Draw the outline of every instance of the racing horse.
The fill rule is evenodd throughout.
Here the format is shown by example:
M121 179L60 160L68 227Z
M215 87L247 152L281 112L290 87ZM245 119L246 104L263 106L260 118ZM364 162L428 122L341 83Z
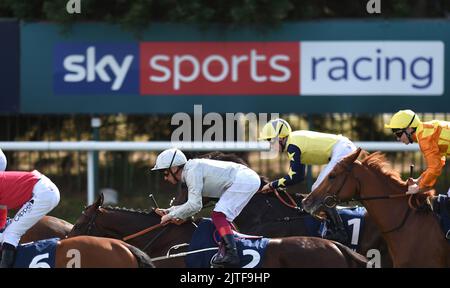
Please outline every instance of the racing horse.
M78 219L68 237L80 235L91 235L121 239L145 251L153 260L156 267L186 267L184 257L164 257L172 248L189 243L196 228L195 222L187 221L179 225L172 224L164 225L159 224L161 217L153 211L149 212L137 211L111 207L102 207L103 199L102 194L94 204L86 208ZM310 237L288 237L271 239L270 238L261 267L367 267L367 259L339 243L320 238Z
M143 252L139 249L125 242L115 239L87 236L80 236L72 238L58 241L56 248L55 264L55 268L152 268L154 267L150 258ZM74 262L74 256L79 258Z
M290 196L282 191L277 194L273 193L266 194L256 193L238 216L233 220L240 232L251 235L260 235L266 237L311 236L320 237L318 230L321 222L305 211L301 209L301 201L303 197L296 195ZM381 258L381 267L392 267L392 261L387 246L378 228L366 212L363 219L364 225L352 225L352 235L349 235L354 245L357 243L356 252L365 255L372 249L379 249ZM198 158L203 158L233 162L248 166L246 162L235 154L229 153L212 152L199 155ZM179 205L183 203L187 200L187 192L184 188L174 201L174 205ZM262 187L270 181L264 176L260 176ZM203 201L205 205L210 199L204 198Z
M68 222L58 218L50 216L44 216L21 237L20 244L25 243L52 238L60 238L56 245L55 268L134 268L143 267L141 268L154 267L149 257L139 249L120 240L86 236L77 237L69 239L64 239L72 229L73 225ZM75 258L78 254L79 260ZM76 256L73 251L77 251Z
M255 194L239 215L233 220L240 232L252 235L261 235L267 237L310 236L321 237L319 232L321 220L317 219L302 209L301 200L304 198L293 194L291 197L284 196L280 190L279 196L275 196L275 193L265 194L259 193ZM366 211L362 219L347 219L348 223L357 221L365 225L349 225L350 231L350 244L356 246L356 252L366 256L371 249L379 249L381 260L380 265L385 268L392 267L392 261L386 244L378 228ZM278 198L278 197L283 197L284 203Z
M393 267L450 267L450 245L446 241L437 219L430 210L424 210L416 209L411 203L414 198L405 194L407 190L407 183L401 179L399 173L390 168L384 155L378 151L368 156L360 162L356 160L362 149L359 148L338 163L321 184L303 200L303 208L310 213L317 213L325 206L331 207L342 201L353 199L361 201L366 208L381 232L388 246L393 262Z
M64 239L74 226L72 224L64 220L51 216L44 216L21 237L20 243L26 243L46 239L53 238L57 238Z

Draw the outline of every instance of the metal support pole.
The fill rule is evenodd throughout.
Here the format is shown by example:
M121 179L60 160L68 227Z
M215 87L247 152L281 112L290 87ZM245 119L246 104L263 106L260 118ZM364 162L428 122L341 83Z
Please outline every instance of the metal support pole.
M93 160L92 167L92 174L93 180L92 186L93 184L93 188L92 200L95 196L95 195L99 190L99 152L97 151L92 151L92 162ZM93 117L91 120L92 134L92 140L95 141L99 141L100 139L100 133L99 129L101 125L101 119L97 117Z
M307 191L312 192L311 190L312 188L313 182L312 171L312 167L311 165L307 165L306 168L306 175L307 187ZM310 114L307 116L308 122L308 130L312 130L313 128L313 123L311 115Z
M88 151L87 154L87 201L88 205L90 205L94 203L95 192L94 173L94 151Z

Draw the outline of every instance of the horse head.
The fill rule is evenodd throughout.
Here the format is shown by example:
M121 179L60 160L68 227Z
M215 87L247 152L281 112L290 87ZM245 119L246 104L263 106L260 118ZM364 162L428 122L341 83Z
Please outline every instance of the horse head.
M98 228L96 224L96 219L99 213L99 208L103 205L104 197L101 193L96 201L96 202L89 206L85 206L84 210L82 212L81 216L78 218L71 231L69 232L68 237L72 237L82 235L101 236L103 235L98 235Z
M351 200L358 191L359 181L352 174L352 170L356 163L355 163L361 151L361 148L358 149L344 158L336 165L319 186L306 197L302 202L304 209L311 214L316 215L323 208L331 208L341 201Z
M112 207L103 207L104 194L101 194L96 201L96 202L91 205L86 207L76 222L68 236L71 237L81 235L86 235L108 237L120 239L123 238L123 235L131 234L150 225L154 225L160 222L160 217L155 213L153 211L149 212L136 211L131 209Z
M142 211L131 209L115 207L103 207L103 198L101 194L95 203L85 208L80 216L77 220L72 230L69 234L69 238L80 235L88 235L120 239L137 247L153 257L155 255L159 256L173 246L180 243L180 241L189 242L195 228L190 221L180 225L171 224L165 225L160 224L161 217L153 211ZM180 263L184 261L175 260Z

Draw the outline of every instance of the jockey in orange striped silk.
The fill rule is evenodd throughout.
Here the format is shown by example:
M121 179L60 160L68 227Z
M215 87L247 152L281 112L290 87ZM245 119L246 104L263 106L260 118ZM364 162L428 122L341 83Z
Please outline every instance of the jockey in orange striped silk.
M417 114L410 110L401 110L391 117L390 123L385 125L385 128L390 128L395 135L397 140L407 144L418 142L420 149L424 156L427 166L426 170L416 179L408 178L408 189L407 194L415 194L421 191L427 190L433 187L441 173L446 161L446 156L450 155L450 122L435 120L425 122L421 122Z

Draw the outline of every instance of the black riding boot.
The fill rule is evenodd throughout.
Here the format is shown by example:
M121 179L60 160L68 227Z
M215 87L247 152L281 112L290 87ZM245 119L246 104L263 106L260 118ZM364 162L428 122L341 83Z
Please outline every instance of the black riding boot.
M14 263L16 251L16 247L8 243L3 243L2 248L2 253L1 251L2 256L1 257L0 268L12 268L12 267Z
M330 208L326 210L327 214L331 221L332 225L331 233L325 237L327 238L327 239L336 241L345 244L347 244L349 239L348 240L348 235L343 222L341 218L336 209L337 208Z
M239 267L240 261L234 237L235 236L231 234L227 234L229 235L226 235L222 238L224 243L220 244L225 246L224 247L224 251L223 253L219 253L216 257L212 262L214 268L231 268L235 267L235 268Z

